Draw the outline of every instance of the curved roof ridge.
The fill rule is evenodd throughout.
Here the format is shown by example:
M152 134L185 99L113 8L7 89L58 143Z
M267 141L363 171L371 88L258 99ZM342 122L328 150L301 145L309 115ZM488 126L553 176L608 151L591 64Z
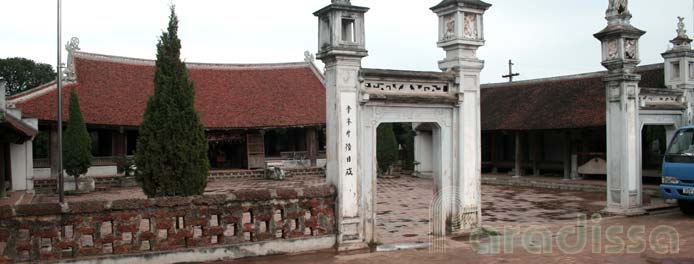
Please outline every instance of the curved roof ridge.
M481 88L511 87L517 85L524 85L545 82L570 80L588 78L598 77L602 77L608 71L597 71L585 73L575 74L560 76L531 79L511 82L503 82L483 84L482 83ZM635 72L659 69L665 68L663 63L655 63L641 66L636 66Z
M51 91L57 89L57 83L55 80L48 83L43 84L37 87L29 89L13 95L7 97L8 103L15 104L32 98L38 96L42 95ZM63 85L65 87L69 85L73 84L73 82L64 82Z
M209 63L185 62L188 69L227 69L231 70L240 69L267 69L288 68L309 67L308 63L304 62L267 63ZM153 66L155 65L155 60L139 58L120 56L93 53L78 51L76 51L72 54L76 57L95 60L136 65Z

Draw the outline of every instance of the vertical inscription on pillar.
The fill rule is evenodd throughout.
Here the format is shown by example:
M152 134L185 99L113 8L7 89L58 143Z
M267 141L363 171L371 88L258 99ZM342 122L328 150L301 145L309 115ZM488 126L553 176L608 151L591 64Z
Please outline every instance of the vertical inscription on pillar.
M344 212L347 216L356 216L358 207L357 194L357 147L356 143L357 136L356 93L340 93L341 110L340 121L342 128L340 132L342 145L339 151L343 152L340 171L344 180L345 202L348 205L343 208Z

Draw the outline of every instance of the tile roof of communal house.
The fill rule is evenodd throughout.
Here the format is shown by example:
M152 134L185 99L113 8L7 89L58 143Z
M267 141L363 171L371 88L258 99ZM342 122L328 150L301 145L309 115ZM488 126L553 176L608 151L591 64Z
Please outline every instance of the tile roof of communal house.
M325 89L322 83L322 76L311 62L299 62L297 63L265 64L216 64L186 63L190 80L194 83L195 95L195 106L206 129L217 129L291 127L325 124ZM149 96L153 94L154 61L79 52L74 52L74 66L77 77L76 81L67 83L63 89L64 116L67 117L67 105L70 89L75 89L79 97L82 110L86 123L96 125L131 126L139 126ZM56 121L56 86L53 82L10 97L7 101L22 110L25 117L48 121Z
M606 125L606 112L605 89L602 79L606 71L583 74L506 83L486 84L481 87L481 121L483 130L543 130L600 127ZM663 63L638 67L635 72L643 76L639 87L662 87L664 82Z
M0 108L0 132L4 129L8 129L13 132L19 135L20 141L26 140L36 135L38 131L22 120L8 113L4 110ZM12 142L15 143L22 143L20 142Z

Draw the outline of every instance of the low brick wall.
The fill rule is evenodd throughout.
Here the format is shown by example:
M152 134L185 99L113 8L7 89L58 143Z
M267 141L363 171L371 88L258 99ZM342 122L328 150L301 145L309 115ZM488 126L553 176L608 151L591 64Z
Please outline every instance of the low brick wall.
M260 179L264 178L264 172L261 168L257 170L218 170L210 171L208 178L208 181L212 181L236 179ZM285 169L286 177L325 177L325 170L321 167L312 167L310 168L299 168ZM54 193L56 192L57 180L53 178L38 178L33 180L35 192L41 194ZM95 180L96 189L99 190L107 189L120 186L120 178L124 176L99 176L97 177L93 177Z
M212 250L226 246L246 245L254 243L316 238L335 235L334 199L335 193L333 188L325 185L295 189L248 190L232 192L228 194L191 197L173 197L150 199L135 199L112 201L94 201L69 203L63 209L57 204L36 204L9 206L0 206L0 262L31 261L65 261L79 259L88 259L128 257L157 253L170 254L187 250L208 249Z
M34 189L36 193L55 193L56 191L56 184L57 180L53 178L44 178L36 179L36 177L33 181Z
M208 179L209 181L222 180L236 179L240 179L265 178L264 169L258 169L256 170L220 170L210 171ZM306 176L311 177L325 177L325 170L321 167L312 167L308 168L288 168L284 170L286 177L302 177Z
M260 169L255 170L212 170L209 172L208 181L224 180L233 179L241 179L264 178L264 170Z
M594 192L598 193L607 191L605 185L599 185L581 184L569 181L565 182L543 181L524 179L522 177L513 179L497 177L481 177L482 184L493 185L497 185L519 187L536 188L553 189L569 191L590 192Z
M53 178L39 178L33 180L34 188L35 192L40 194L53 193L57 192L57 179ZM114 187L118 187L120 184L120 178L123 176L94 176L95 184L97 189L108 189Z
M311 168L305 168L289 169L285 170L287 178L288 177L325 177L325 170L321 167L313 167Z
M103 188L107 188L116 187L120 186L120 182L121 182L120 178L124 176L101 176L99 177L93 177L95 181L95 184L97 189Z

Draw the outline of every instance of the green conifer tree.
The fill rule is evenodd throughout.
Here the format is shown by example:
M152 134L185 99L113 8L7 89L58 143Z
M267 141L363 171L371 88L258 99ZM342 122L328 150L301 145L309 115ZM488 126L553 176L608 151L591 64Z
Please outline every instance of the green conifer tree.
M398 145L395 134L393 130L393 124L387 123L379 126L377 130L377 160L379 169L381 173L387 172L392 164L396 162L398 158Z
M91 164L92 158L91 149L92 151L91 138L88 132L80 109L78 97L73 88L70 93L69 104L69 119L67 128L63 136L63 165L65 170L68 175L75 177L75 189L79 190L79 177L87 172Z
M135 157L135 161L137 169L136 177L146 195L150 197L173 196L189 196L202 194L206 185L209 166L207 155L208 145L204 131L204 127L194 107L194 94L193 83L189 81L185 64L180 58L180 52L181 44L177 34L178 26L178 19L172 5L167 32L163 32L157 45L156 69L154 79L154 94L149 98L140 128Z

